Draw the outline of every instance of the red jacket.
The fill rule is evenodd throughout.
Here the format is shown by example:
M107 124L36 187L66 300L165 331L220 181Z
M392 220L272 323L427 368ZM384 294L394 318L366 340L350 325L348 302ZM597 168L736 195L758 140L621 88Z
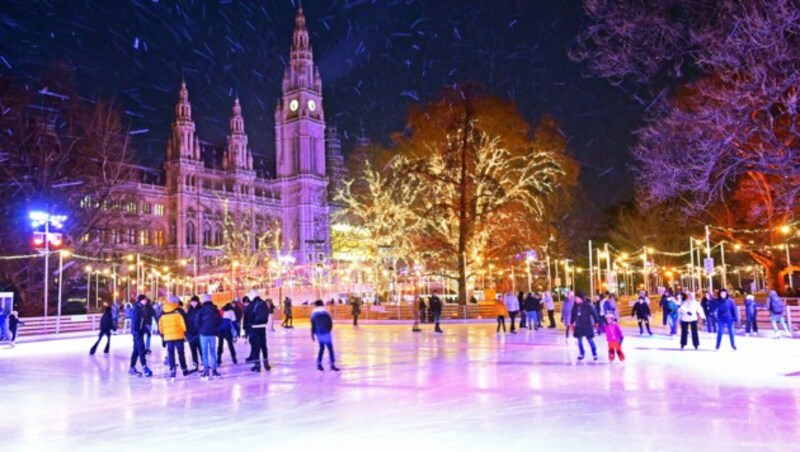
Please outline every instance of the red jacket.
M619 343L623 338L623 334L619 324L616 323L606 326L606 336L607 342L612 343L610 342L615 342Z

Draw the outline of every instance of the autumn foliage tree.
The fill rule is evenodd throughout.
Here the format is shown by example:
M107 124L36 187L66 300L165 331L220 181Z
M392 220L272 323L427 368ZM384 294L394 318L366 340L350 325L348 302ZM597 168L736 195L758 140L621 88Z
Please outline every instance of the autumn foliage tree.
M779 0L744 2L733 0L673 0L658 2L584 0L590 22L577 39L570 56L586 65L589 75L603 77L615 84L631 86L646 106L647 124L640 130L634 152L640 168L640 197L645 205L672 203L698 224L709 223L722 227L713 231L724 238L739 243L757 238L762 248L747 246L752 257L768 269L771 284L782 287L783 281L776 276L785 265L778 255L763 250L783 238L776 234L781 225L797 217L800 188L800 143L798 129L798 101L800 97L800 4L795 0ZM742 237L732 232L736 229L762 230L761 237Z

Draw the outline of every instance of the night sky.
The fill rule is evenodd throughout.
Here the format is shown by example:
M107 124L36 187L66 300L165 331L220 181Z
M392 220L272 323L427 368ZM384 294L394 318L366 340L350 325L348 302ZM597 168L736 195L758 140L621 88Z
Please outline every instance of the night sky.
M600 80L582 78L582 67L568 59L566 49L584 21L579 0L427 0L305 0L303 4L316 60L322 76L327 123L338 126L347 152L362 129L373 141L387 142L390 132L401 130L410 104L429 100L450 83L469 81L479 82L498 95L513 100L531 124L544 112L560 120L572 152L581 163L584 188L597 209L632 196L631 145L633 130L640 124L641 108L628 94ZM41 75L57 61L71 64L83 95L93 98L114 98L129 115L139 155L143 163L157 165L163 160L180 79L185 75L200 139L224 144L233 96L239 93L254 154L274 154L273 112L280 93L280 82L289 52L296 2L289 0L127 0L3 1L0 7L0 74L14 76L37 90L43 85Z

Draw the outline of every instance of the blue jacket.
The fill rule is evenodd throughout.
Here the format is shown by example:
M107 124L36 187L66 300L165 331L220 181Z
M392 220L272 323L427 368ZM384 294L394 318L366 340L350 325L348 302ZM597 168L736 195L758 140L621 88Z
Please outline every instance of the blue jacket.
M331 316L324 307L316 307L313 312L310 319L311 324L312 334L318 337L330 335L333 327L333 321Z
M736 307L732 299L728 297L729 298L723 299L716 299L714 303L712 303L713 311L716 315L717 320L721 322L733 322L737 317L736 311Z

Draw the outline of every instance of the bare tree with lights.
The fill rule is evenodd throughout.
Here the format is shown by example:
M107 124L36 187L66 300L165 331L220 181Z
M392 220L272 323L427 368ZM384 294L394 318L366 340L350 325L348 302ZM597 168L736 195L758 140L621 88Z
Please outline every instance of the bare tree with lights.
M781 225L797 217L800 188L800 134L798 130L798 99L800 95L800 4L795 0L741 2L734 0L678 0L644 3L634 1L584 0L585 10L591 21L578 38L571 54L574 59L585 63L590 75L603 77L615 84L632 86L646 107L646 121L633 152L640 164L641 200L648 205L671 202L702 224L716 221L727 229L761 229L760 243L768 248L785 239L778 232ZM748 247L750 256L768 269L770 284L783 288L782 278L777 277L782 265L779 257L762 248ZM739 244L744 239L731 233L722 235Z

